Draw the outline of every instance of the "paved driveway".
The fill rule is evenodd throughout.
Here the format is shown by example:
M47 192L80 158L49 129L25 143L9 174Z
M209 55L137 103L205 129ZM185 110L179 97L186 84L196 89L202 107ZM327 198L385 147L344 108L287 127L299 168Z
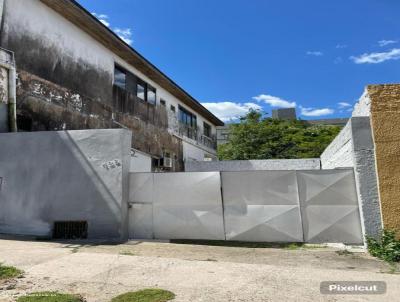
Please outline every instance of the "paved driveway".
M0 302L14 301L17 296L30 291L56 290L81 294L90 302L104 302L123 292L152 287L159 287L173 291L177 296L174 301L186 302L191 301L217 302L226 301L391 301L396 301L400 295L400 275L388 273L390 269L385 263L376 260L363 253L342 253L332 248L302 248L293 250L282 248L257 248L193 245L135 241L120 245L80 244L28 241L0 240L0 262L16 266L26 272L24 278L17 279L14 289L0 289ZM381 296L324 296L319 293L319 282L329 280L381 280L387 282L388 294Z

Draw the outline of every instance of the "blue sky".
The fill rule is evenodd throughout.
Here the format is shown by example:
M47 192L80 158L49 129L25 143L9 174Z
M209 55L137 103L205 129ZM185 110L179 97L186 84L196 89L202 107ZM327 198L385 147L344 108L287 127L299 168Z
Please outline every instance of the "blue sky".
M79 0L81 4L121 36L137 50L203 104L225 121L243 114L250 108L260 108L270 114L272 108L296 106L298 114L302 119L345 117L350 115L351 109L367 84L400 82L400 0L338 0L334 1L308 0L301 1L289 0L150 0L143 1L133 0Z

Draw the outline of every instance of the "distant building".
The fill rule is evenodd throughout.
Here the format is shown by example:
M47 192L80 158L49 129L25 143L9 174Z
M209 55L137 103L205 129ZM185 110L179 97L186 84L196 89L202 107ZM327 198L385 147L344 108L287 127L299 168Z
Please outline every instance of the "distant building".
M217 145L219 145L224 144L228 142L230 133L230 129L229 125L224 125L226 126L217 126L216 129L216 133Z
M297 119L296 112L295 108L283 108L279 109L276 109L272 110L272 118L277 119L293 119L293 120Z

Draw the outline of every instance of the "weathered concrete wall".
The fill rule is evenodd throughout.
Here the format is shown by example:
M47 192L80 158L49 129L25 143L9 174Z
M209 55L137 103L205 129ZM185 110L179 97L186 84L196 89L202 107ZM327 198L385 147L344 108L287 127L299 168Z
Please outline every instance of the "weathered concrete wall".
M329 169L350 167L354 167L353 156L353 148L351 127L351 123L349 121L346 125L336 137L332 142L324 151L321 155L321 163L322 169Z
M19 129L22 131L49 131L86 129L119 128L120 126L112 121L112 117L118 123L129 128L132 132L133 137L132 142L132 147L155 156L161 157L164 149L168 150L177 155L177 160L175 164L177 171L181 171L183 168L181 140L175 136L170 134L167 129L133 115L120 112L115 112L114 108L97 100L81 95L70 90L26 72L20 70L17 91L17 113L19 117ZM155 115L163 108L157 107Z
M375 162L375 153L370 122L370 117L353 117L351 120L351 126L353 150L353 158L357 190L359 198L361 219L363 223L363 230L366 235L376 237L380 234L382 227L381 211L379 197L377 176Z
M131 134L128 130L117 129L111 130L89 130L54 132L11 133L5 134L0 134L0 175L2 182L0 193L0 233L7 233L46 236L51 235L54 221L66 221L83 220L88 221L88 238L107 238L124 239L127 235L127 217L128 177L130 161L130 146Z
M384 228L400 231L400 163L399 159L400 155L400 84L390 84L388 85L372 85L367 87L368 93L371 100L371 115L374 143L375 143L376 163L379 182L379 189L382 212L382 216Z
M248 160L226 161L207 161L203 162L197 161L189 161L185 162L185 171L190 172L200 172L223 171L242 171L265 170L320 170L320 159L290 159L284 160L278 159L276 160Z
M112 86L114 62L108 51L82 30L74 26L67 20L62 18L40 1L12 0L6 0L4 7L4 24L1 36L1 46L14 51L18 70L24 70L52 82L73 90L77 93L94 99L98 99L105 103L111 104L112 98Z
M17 105L17 117L19 128L25 131L63 130L110 128L119 128L112 121L113 115L116 122L131 129L135 137L132 147L156 157L162 157L164 149L178 156L174 166L178 172L183 169L182 147L181 138L175 136L167 130L168 115L177 115L178 105L194 113L192 109L145 75L94 38L40 1L36 0L5 0L3 25L0 37L0 46L15 51L18 72L21 82L18 90ZM157 89L157 107L141 101L135 103L128 97L116 100L116 95L113 89L114 64L120 65ZM197 112L198 125L202 129L204 121L212 126L212 131L215 135L215 126ZM167 107L159 106L160 98L167 102ZM171 112L170 105L175 105L176 112Z
M8 70L0 66L0 133L3 132L8 132L8 100Z
M382 224L375 164L375 155L369 116L359 116L357 117L352 117L339 134L325 150L321 156L321 163L322 169L328 169L354 167L360 211L363 233L374 237L378 236L382 228ZM359 100L365 104L365 95Z

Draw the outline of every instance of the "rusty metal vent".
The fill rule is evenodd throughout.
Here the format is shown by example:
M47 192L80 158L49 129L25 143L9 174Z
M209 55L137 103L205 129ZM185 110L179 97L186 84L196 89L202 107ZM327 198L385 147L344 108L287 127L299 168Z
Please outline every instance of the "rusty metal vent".
M54 222L54 226L53 237L55 239L87 239L88 227L87 221L57 221L59 222Z

